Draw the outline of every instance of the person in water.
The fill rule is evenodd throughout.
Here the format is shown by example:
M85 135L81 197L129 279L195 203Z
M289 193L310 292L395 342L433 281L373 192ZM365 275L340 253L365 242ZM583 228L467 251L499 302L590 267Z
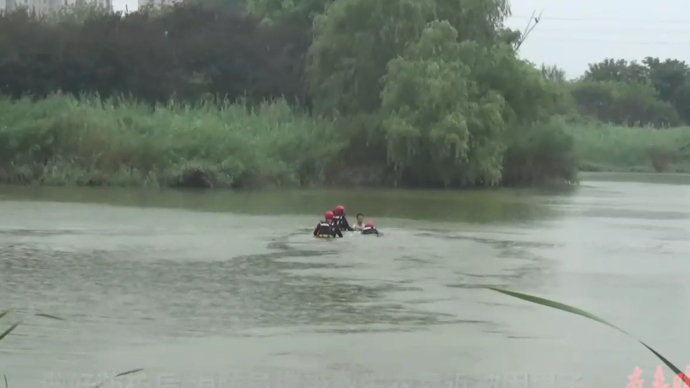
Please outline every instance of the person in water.
M380 236L382 235L375 227L373 222L369 222L364 225L364 226L362 230L362 235L375 235Z
M343 237L343 236L340 230L334 223L334 213L328 210L325 214L325 220L318 223L313 232L314 237L328 238Z
M339 204L333 211L334 216L333 217L333 222L339 230L355 231L353 230L355 229L351 227L348 222L345 215L345 207Z
M353 228L354 228L355 231L362 231L364 227L364 216L362 213L358 213L356 217L356 223Z

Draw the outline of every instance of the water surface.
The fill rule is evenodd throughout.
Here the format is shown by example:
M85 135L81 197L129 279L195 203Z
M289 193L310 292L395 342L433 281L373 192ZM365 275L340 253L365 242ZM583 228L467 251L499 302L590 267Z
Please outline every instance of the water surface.
M11 307L15 311L0 322L8 325L25 316L28 320L0 343L0 372L7 375L11 387L92 386L103 376L141 367L147 372L115 380L122 386L362 387L375 382L380 386L507 387L624 387L636 366L642 369L649 385L659 362L640 345L609 328L581 318L512 299L481 287L496 286L557 299L589 310L635 334L684 368L690 343L687 336L690 264L690 180L687 176L591 174L574 190L413 191L341 190L218 192L9 187L0 188L0 310ZM308 233L324 211L340 203L375 220L385 237L348 236L338 241L314 240ZM66 322L29 316L39 312L62 316ZM668 384L673 375L665 368Z

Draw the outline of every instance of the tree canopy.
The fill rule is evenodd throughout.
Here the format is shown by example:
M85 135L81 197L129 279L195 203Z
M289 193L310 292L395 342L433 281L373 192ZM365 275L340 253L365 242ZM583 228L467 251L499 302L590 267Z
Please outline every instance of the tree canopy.
M0 15L0 93L7 96L41 98L58 91L74 94L96 93L103 98L124 95L153 105L170 100L198 103L212 99L228 99L253 106L265 100L286 99L296 109L309 111L319 122L329 123L343 147L333 154L332 169L345 170L367 166L383 171L374 180L412 186L455 187L537 183L555 179L574 181L577 164L572 155L572 139L563 131L564 123L574 120L597 120L623 125L642 124L663 127L690 122L690 69L682 60L646 58L640 62L608 59L592 65L580 79L566 80L564 71L554 66L537 66L519 57L519 42L526 37L502 24L511 11L507 0L252 0L243 1L189 0L174 7L124 14L74 8L58 15L37 16L23 10Z

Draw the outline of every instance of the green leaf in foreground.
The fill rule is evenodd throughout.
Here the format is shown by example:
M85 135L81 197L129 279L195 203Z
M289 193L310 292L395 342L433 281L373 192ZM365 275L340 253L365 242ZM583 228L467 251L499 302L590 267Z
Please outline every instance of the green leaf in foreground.
M24 321L22 319L11 326L1 334L0 335L0 340L1 340L11 333L14 330ZM62 318L48 314L38 313L39 314L35 314L35 316L58 320L64 320ZM0 313L0 318L1 318L11 311L9 310L3 311L5 312Z
M679 368L678 368L652 348L640 340L636 338L627 332L608 322L594 315L577 308L558 302L538 297L525 294L491 287L487 287L488 289L507 295L533 303L571 313L599 322L612 328L634 339L640 343L650 351L683 380L686 386L690 388L690 379L681 372Z
M47 314L41 313L36 313L35 316L47 318L56 320L60 320L64 321L64 319L59 317Z
M23 322L21 321L19 321L17 322L11 326L1 334L0 335L0 340L1 340L12 332L18 326Z
M126 375L135 373L140 372L144 370L143 368L138 368L140 369L136 369L120 373L116 375L109 379L107 379L103 381L97 385L92 388L98 388L100 387L107 382L116 378L119 377Z

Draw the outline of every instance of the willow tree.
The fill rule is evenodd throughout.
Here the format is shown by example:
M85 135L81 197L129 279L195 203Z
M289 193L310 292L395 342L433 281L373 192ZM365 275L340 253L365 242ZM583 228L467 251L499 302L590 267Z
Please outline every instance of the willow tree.
M503 155L518 137L528 134L533 125L547 118L557 105L558 91L532 65L516 58L512 46L501 43L488 46L475 41L460 41L458 31L446 21L430 23L418 41L410 45L401 56L391 61L384 79L381 110L389 160L401 171L407 170L414 180L447 186L495 185L501 182L504 164Z
M315 37L309 52L308 79L317 112L324 115L353 115L376 112L380 106L381 80L386 72L388 62L403 52L407 45L418 38L428 19L433 17L435 0L339 0L329 5L325 13L315 19Z
M458 31L446 21L429 23L418 41L408 46L403 55L389 62L387 74L383 77L384 85L381 110L389 160L393 162L398 172L407 171L411 179L429 184L440 183L446 186L457 185L493 185L499 183L501 178L501 156L505 146L502 140L502 134L506 127L504 116L506 101L500 93L487 88L478 80L476 68L478 62L488 63L486 56L496 56L493 50L489 50L473 41L458 42Z
M331 114L335 112L342 114L351 114L376 111L380 106L380 94L383 87L381 80L387 70L388 62L402 54L408 45L418 40L427 23L436 20L447 20L458 32L457 41L472 40L484 45L492 45L503 33L503 21L509 14L509 8L506 0L380 0L339 0L329 4L324 13L315 17L315 37L310 53L309 81L315 99L320 100L318 107L321 113Z
M279 23L287 21L294 22L298 22L310 26L314 18L318 15L324 12L327 7L333 0L247 0L246 5L246 10L251 14L262 18L265 22L272 23Z

